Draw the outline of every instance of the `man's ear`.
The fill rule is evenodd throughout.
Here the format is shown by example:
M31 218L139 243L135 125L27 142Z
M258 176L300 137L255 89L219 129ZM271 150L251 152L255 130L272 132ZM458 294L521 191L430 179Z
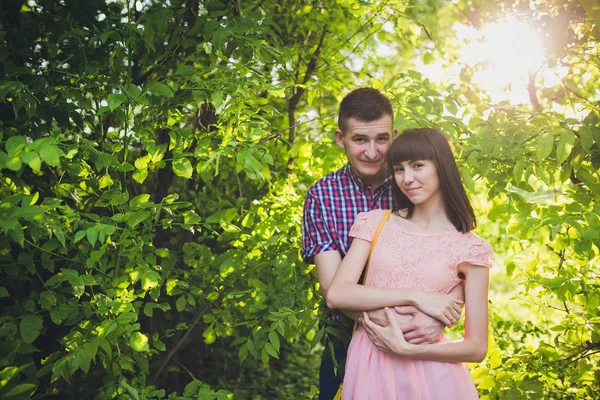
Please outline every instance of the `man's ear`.
M395 127L392 131L392 139L395 139L398 135L398 131Z
M337 145L342 148L345 148L345 145L343 140L344 136L344 134L341 130L337 129L336 129L334 134Z

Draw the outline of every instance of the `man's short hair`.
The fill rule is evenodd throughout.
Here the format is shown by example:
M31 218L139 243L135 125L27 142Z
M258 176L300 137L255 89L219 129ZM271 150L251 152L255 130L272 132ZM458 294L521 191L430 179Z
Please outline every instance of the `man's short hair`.
M391 116L393 121L393 112L391 103L387 97L377 90L372 88L365 87L354 90L345 96L340 105L338 120L339 129L344 133L346 133L349 118L353 118L365 122L375 121L385 115Z

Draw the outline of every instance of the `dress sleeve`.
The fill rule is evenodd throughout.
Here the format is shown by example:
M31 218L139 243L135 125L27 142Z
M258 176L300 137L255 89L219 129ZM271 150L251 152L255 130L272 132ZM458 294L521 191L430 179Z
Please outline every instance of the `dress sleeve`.
M463 255L462 263L468 263L476 266L480 266L490 268L492 267L493 247L487 242L479 237L475 236L475 240L468 244Z
M303 217L302 232L303 240L302 257L306 263L310 264L314 263L314 256L324 251L339 250L330 232L326 223L323 219L318 200L310 189L305 200Z
M350 231L349 234L350 237L362 239L367 241L371 243L374 237L380 221L383 215L384 210L374 210L369 212L363 212L358 214Z

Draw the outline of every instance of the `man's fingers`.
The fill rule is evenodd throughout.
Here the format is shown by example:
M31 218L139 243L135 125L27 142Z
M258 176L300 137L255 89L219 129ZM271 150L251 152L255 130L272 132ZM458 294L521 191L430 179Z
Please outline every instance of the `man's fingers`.
M388 320L388 323L395 329L401 330L400 329L399 325L395 317L394 313L395 312L390 309L386 307L385 310L386 315Z
M453 318L453 322L459 321L458 320L460 317L460 313L454 309L451 312Z
M423 333L417 330L414 330L403 334L405 338L408 341L418 338L422 338L424 337Z
M379 326L371 320L366 312L363 312L363 325L367 328L372 330L377 329L375 328Z
M405 335L410 332L415 330L418 329L418 328L415 323L411 321L412 322L409 322L402 324L399 326L402 331Z
M412 315L419 311L418 310L418 309L412 306L396 306L395 308L394 306L394 310L397 314L404 315Z
M422 337L417 337L408 339L405 335L405 340L406 338L407 342L415 345L421 344L425 344L430 343L429 339L426 338L421 336Z

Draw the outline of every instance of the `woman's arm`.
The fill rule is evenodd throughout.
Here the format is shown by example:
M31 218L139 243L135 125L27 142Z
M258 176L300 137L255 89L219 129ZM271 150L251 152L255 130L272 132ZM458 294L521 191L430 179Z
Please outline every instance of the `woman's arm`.
M412 290L379 288L371 287L357 284L370 253L370 242L355 237L348 252L342 261L327 292L327 307L350 310L372 310L385 307L390 307L402 305L410 305L415 306L425 313L439 320L448 325L460 317L461 306L462 302L446 294L431 292L421 292Z
M378 349L406 358L447 362L480 362L484 359L487 352L488 330L488 298L489 272L488 268L466 264L460 264L459 269L465 276L465 336L463 340L443 343L414 345L406 342L399 327L394 320L390 318L390 324L384 328L371 322L367 315L363 315L365 328L369 336ZM388 309L388 317L393 312Z

